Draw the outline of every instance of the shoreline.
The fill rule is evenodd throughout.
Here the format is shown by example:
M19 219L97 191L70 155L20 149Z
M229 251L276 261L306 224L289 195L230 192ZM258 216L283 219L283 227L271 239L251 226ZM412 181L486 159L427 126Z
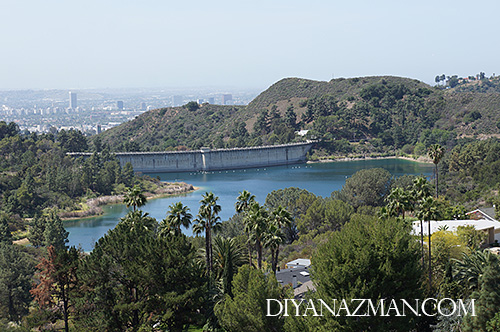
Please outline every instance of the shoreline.
M352 161L366 160L391 159L401 159L410 161L418 163L432 164L431 159L420 155L417 159L411 157L403 156L399 156L393 155L395 156L381 156L375 157L365 156L367 157L362 156L356 157L341 157L333 159L324 159L313 161L307 161L306 164L321 163L337 162Z
M57 215L64 221L70 221L78 219L83 219L95 217L103 214L102 206L107 206L117 204L123 204L124 194L119 195L110 195L87 199L85 203L89 208L85 210L78 210L67 212L62 212ZM163 182L166 184L153 193L149 192L143 193L149 201L150 200L161 198L186 194L199 190L200 188L184 182Z

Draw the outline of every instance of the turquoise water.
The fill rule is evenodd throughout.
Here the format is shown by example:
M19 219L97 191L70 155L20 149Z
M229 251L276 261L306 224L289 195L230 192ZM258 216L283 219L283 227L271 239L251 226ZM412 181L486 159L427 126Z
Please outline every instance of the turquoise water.
M222 210L220 214L222 220L228 220L235 212L234 205L239 192L247 190L256 196L257 201L263 204L268 193L274 190L290 187L299 187L321 196L330 196L331 192L341 189L346 179L360 169L380 167L387 169L391 174L397 176L407 174L424 175L428 176L432 174L433 166L400 159L379 159L326 163L309 164L228 171L217 171L206 174L198 173L155 173L149 174L153 177L159 176L163 181L182 181L191 184L201 189L187 195L150 200L142 209L158 220L164 219L171 203L180 201L189 207L194 217L197 213L202 194L207 191L212 191L218 197ZM81 246L86 252L92 250L95 242L118 223L128 210L124 205L119 204L104 207L104 214L97 217L65 222L65 226L69 233L69 245ZM191 230L186 230L186 234L191 235Z

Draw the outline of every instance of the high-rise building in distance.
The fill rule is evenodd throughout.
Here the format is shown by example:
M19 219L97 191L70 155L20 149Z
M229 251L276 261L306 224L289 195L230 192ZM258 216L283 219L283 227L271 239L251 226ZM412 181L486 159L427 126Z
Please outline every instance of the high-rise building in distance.
M77 94L73 92L70 91L69 94L69 108L74 109L78 108L77 107Z
M232 100L232 94L223 94L222 97L222 104L225 105L227 104L227 102Z
M117 106L118 110L123 110L124 106L123 101L117 101Z
M174 95L173 98L173 106L181 106L183 103L183 96L179 95Z

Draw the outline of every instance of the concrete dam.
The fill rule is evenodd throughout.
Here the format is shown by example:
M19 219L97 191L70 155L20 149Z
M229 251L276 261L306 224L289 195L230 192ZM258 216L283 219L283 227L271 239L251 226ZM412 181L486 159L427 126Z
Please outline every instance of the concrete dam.
M309 141L305 143L298 143L279 145L243 148L223 149L216 149L202 148L199 150L172 152L168 151L162 152L120 152L115 154L119 160L122 167L128 162L132 164L134 171L146 173L169 172L208 171L237 169L287 165L301 163L306 161L306 155L309 151L314 143ZM87 157L91 155L90 153L70 153L70 155Z

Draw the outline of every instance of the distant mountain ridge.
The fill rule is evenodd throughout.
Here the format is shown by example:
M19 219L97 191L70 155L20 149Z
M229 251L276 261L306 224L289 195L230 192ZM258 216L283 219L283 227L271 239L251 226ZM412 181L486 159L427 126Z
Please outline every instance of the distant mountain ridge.
M422 140L421 135L426 131L445 130L455 137L483 137L500 135L500 93L461 92L453 89L443 90L414 79L390 76L374 76L347 79L339 78L326 82L297 78L285 78L270 86L246 106L229 106L205 104L193 107L193 102L189 105L152 110L142 114L133 120L101 133L96 138L109 145L114 151L151 151L196 149L202 146L217 148L286 143L301 140L292 133L300 129L308 129L317 137L325 140L352 139L379 140L374 142L374 147L380 146L400 148L406 145L414 146Z

